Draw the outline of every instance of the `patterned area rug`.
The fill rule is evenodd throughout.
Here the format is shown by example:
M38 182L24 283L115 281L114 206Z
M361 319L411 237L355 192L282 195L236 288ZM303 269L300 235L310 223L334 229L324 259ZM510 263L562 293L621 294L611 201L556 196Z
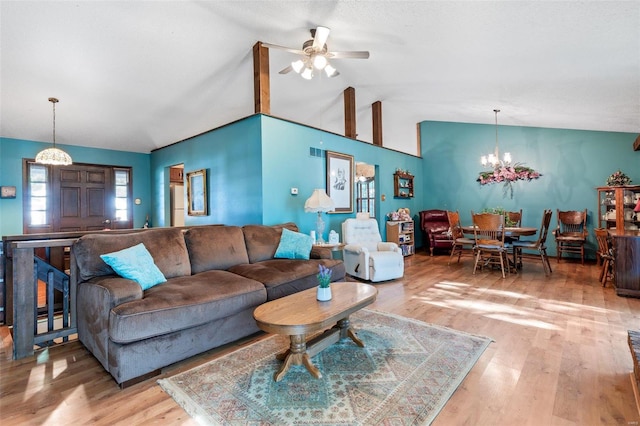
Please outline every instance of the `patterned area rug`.
M344 339L316 355L312 360L322 373L322 379L314 379L303 366L292 366L281 382L273 382L273 375L281 365L274 356L288 347L288 337L273 336L183 373L158 381L162 388L195 419L202 424L226 425L387 425L430 424L492 340L401 317L365 309L350 316L351 323L366 346L362 349L349 339Z

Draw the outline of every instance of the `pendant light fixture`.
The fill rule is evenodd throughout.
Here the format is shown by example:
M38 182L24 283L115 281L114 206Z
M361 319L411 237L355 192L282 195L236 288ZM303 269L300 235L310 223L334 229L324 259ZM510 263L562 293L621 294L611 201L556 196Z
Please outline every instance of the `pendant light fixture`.
M481 162L483 166L495 167L500 164L499 150L498 141L498 128L497 115L500 110L498 109L494 109L495 117L496 143L494 152L489 154L486 156L481 156ZM505 152L503 162L508 166L511 162L511 155L509 152Z
M35 162L40 164L55 165L68 165L72 164L72 159L67 153L60 149L56 148L55 127L55 104L60 101L56 98L52 97L48 99L53 105L53 148L48 148L38 153L36 157Z

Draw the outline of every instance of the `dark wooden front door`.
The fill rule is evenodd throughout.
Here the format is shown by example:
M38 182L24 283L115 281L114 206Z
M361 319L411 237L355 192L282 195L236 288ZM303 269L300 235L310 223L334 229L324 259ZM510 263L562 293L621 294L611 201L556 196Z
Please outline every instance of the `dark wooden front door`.
M110 226L115 211L114 202L114 189L112 181L113 172L111 167L80 165L53 167L52 185L53 203L52 207L54 232L81 231L100 230ZM60 202L54 202L57 197Z

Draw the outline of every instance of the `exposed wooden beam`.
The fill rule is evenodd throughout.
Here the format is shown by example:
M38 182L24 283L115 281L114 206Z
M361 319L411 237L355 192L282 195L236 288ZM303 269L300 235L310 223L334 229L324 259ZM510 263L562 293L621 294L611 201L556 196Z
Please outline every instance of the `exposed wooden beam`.
M345 131L345 136L349 138L355 139L357 138L356 127L356 113L355 90L353 87L347 87L344 91L344 109Z
M258 41L253 48L254 82L254 95L255 113L259 113L270 114L270 89L269 66L269 52L267 48L263 46L261 42Z
M381 101L377 101L372 104L372 111L373 133L373 145L379 146L383 146L382 123L382 106Z
M635 151L639 151L640 149L640 134L636 139L633 145L634 152Z

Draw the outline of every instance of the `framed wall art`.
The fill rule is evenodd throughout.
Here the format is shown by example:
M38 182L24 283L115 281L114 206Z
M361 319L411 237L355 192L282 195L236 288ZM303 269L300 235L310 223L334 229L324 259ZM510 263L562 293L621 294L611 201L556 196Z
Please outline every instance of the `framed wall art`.
M188 210L188 215L193 216L206 216L207 212L206 169L202 169L187 173L187 188Z
M326 184L326 191L329 196L335 203L335 211L330 213L353 213L353 193L354 183L353 156L330 151L326 151L326 171L327 175Z

